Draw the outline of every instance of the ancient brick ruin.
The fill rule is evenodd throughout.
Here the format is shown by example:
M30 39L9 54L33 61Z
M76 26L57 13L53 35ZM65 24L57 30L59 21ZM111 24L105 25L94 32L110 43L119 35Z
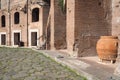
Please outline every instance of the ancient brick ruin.
M5 2L9 0L1 0L1 8L0 13L1 19L0 26L1 24L0 31L0 45L5 46L3 45L10 46L16 46L19 41L20 41L24 42L24 46L26 47L39 46L41 42L42 41L38 38L41 37L39 36L46 35L47 39L47 43L46 45L47 49L56 49L58 50L63 49L67 49L70 55L79 57L86 56L91 56L96 55L96 43L100 36L109 35L114 35L119 37L120 32L119 30L120 18L119 16L120 0L24 0L25 1L17 0L12 0L10 1L10 6L9 2ZM48 4L44 6L39 4L41 2L39 1L43 1L47 3ZM74 48L78 48L78 53L74 55ZM8 3L5 7L3 4ZM74 46L77 45L77 47ZM31 17L34 16L33 18ZM17 17L16 19L14 18Z

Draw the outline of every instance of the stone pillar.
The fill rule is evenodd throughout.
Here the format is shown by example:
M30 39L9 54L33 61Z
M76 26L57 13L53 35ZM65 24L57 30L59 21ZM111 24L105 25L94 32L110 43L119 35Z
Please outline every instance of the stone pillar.
M119 40L120 38L120 0L112 0L112 35L117 36L118 36ZM120 55L119 51L120 53L120 46L119 44L118 52ZM120 44L120 41L119 42Z
M71 56L73 53L73 48L74 40L75 32L74 34L75 30L75 0L67 0L67 29L66 27L67 31L66 29L67 33L67 48Z
M118 36L119 40L120 38L120 10L119 12L120 6L120 0L112 0L112 35ZM119 77L118 80L120 77L119 78L120 73L120 61L116 68L114 72L115 75ZM119 60L120 58L120 46L119 44L118 51L118 59L116 60ZM120 45L120 40L119 43Z
M51 43L50 41L51 49L55 49L54 42L54 25L55 27L54 23L55 21L54 16L55 8L54 10L55 1L53 0L51 0L51 8L50 6L51 10L51 26L50 24L51 28L51 41L50 39Z
M6 30L7 28L6 33L7 31L6 37L6 42L7 40L6 44L7 42L7 46L11 46L10 43L11 38L10 35L9 22L9 13L7 11L6 19L6 23L7 21L6 26L7 27Z

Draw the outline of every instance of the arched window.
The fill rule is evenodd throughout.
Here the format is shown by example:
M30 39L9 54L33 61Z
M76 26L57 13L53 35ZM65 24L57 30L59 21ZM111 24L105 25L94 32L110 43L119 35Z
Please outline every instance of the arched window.
M4 24L6 24L5 20L5 16L4 14L1 18L1 23L2 25L0 26L5 27L6 25Z
M34 8L32 11L32 22L36 22L39 21L39 8Z
M15 12L14 15L14 24L19 24L20 19L18 18L20 17L19 12Z

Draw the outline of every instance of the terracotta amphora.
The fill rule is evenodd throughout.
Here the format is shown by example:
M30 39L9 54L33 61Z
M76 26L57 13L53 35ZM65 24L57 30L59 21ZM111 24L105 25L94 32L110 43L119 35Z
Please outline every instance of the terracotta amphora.
M106 60L110 60L111 62L112 63L116 61L118 49L118 37L114 36L101 36L97 43L96 47L98 55L98 57L99 57L101 61Z

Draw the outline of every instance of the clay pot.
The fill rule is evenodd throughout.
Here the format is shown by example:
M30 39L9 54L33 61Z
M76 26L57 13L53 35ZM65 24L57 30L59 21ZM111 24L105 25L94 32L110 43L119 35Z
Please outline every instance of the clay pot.
M101 36L97 43L97 46L96 47L98 55L101 61L104 60L109 60L113 63L115 61L116 61L118 49L118 37L114 36Z

